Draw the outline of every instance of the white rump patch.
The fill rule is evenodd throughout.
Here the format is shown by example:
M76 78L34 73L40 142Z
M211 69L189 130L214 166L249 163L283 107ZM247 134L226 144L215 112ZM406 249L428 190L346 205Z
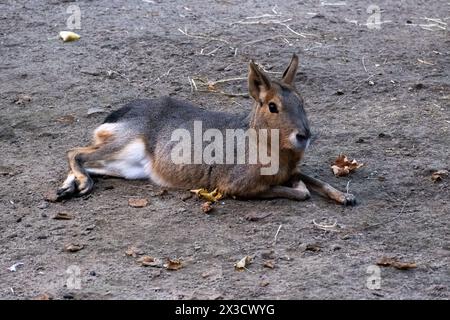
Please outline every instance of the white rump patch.
M105 131L112 133L114 133L121 130L123 125L124 124L118 123L105 123L101 125L94 130L94 137L96 136L98 132Z

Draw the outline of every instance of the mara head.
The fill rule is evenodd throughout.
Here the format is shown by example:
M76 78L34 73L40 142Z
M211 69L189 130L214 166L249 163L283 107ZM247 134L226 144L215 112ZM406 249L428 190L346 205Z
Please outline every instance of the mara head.
M297 55L294 54L288 66L282 76L281 80L272 80L251 61L249 65L249 73L248 77L249 91L250 96L255 100L255 104L251 126L257 129L279 129L280 137L280 149L289 149L302 154L309 144L311 135L307 117L304 109L303 100L294 83L299 63Z

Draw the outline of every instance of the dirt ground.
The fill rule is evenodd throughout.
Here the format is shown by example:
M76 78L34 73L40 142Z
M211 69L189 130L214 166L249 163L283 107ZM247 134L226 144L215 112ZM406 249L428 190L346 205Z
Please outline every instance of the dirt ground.
M450 298L449 177L435 183L429 178L434 170L449 170L450 39L448 31L450 5L447 0L425 1L280 1L268 3L230 0L204 1L4 1L0 1L0 258L0 297L4 299L29 299L45 293L56 299L446 299ZM255 59L274 77L279 77L294 51L300 56L301 69L296 82L305 99L314 138L301 169L356 195L359 202L356 207L342 207L316 195L304 203L287 200L253 201L222 200L211 214L201 213L201 201L195 198L185 199L187 191L162 190L148 182L99 179L92 195L55 204L44 200L45 192L56 189L68 170L64 153L70 148L88 144L93 130L107 114L131 99L169 95L194 102L207 109L248 114L252 102L248 98L207 91L202 81L246 77L248 60ZM125 251L133 245L139 253L159 258L183 259L183 268L177 271L141 266ZM373 266L383 257L394 257L403 262L416 262L417 268L409 270L381 267L379 290L367 286ZM58 39L59 31L67 29L68 6L77 4L81 11L80 41L65 43ZM349 177L335 178L329 167L334 158L341 152L366 164ZM236 80L217 84L215 89L234 94L246 93L246 80ZM379 30L368 23L371 3L381 8ZM234 271L234 264L246 255L254 257L247 271ZM135 209L128 205L128 198L148 198L149 206ZM329 232L314 226L313 222L338 222ZM65 244L82 244L84 249L72 253L63 251ZM56 213L70 213L72 220L55 220ZM193 91L188 78L194 78L198 91ZM274 269L263 266L270 259ZM8 269L19 262L15 273Z

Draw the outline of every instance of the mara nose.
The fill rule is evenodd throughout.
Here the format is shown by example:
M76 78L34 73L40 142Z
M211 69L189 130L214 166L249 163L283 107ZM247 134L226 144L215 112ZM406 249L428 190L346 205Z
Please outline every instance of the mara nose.
M296 133L295 136L295 144L297 148L305 149L308 148L310 141L310 135L308 134Z
M307 140L308 139L305 135L298 133L296 134L296 138L299 142L303 142Z

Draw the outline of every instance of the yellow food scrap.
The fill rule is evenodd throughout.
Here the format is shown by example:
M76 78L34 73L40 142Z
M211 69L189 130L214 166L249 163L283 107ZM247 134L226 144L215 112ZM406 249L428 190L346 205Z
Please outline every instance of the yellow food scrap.
M168 259L166 263L164 264L164 268L167 268L165 269L175 271L180 269L184 266L183 265L181 261L182 260L176 259Z
M65 42L75 41L79 39L80 39L80 35L77 34L73 32L69 31L61 31L59 34L60 38Z
M212 191L213 192L208 192L208 190L204 188L199 188L201 189L189 190L194 193L200 198L202 198L210 202L215 202L221 199L223 196L218 190L217 188Z

